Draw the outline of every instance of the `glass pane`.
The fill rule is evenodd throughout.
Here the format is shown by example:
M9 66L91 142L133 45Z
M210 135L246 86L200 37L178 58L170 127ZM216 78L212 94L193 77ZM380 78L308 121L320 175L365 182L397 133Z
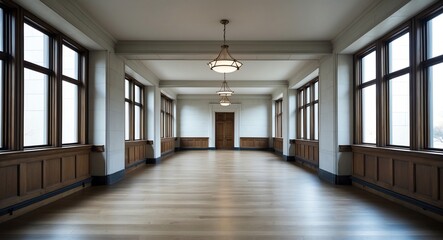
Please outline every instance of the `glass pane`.
M362 58L362 83L364 83L368 81L373 80L376 78L376 55L375 51L374 51Z
M438 148L443 149L443 95L441 91L443 88L443 63L430 67L429 72L429 132L429 148Z
M64 45L63 44L62 53L63 58L62 61L63 68L62 70L62 74L71 78L78 80L78 74L79 68L78 70L79 55L77 52L70 48Z
M125 140L129 140L130 138L130 104L127 102L125 102Z
M318 140L319 130L318 132L319 127L318 122L319 117L318 114L318 104L316 104L318 103L314 104L314 139L317 140Z
M141 108L139 106L135 106L134 119L134 139L139 140L137 139L141 139Z
M376 88L375 84L362 89L362 143L376 143Z
M300 91L300 99L299 97L300 104L299 105L300 107L304 105L305 104L305 100L303 96L304 91Z
M315 82L314 87L314 100L318 100L318 82Z
M410 117L409 114L409 74L408 74L389 80L389 100L390 132L390 144L393 145L405 146L409 146L410 141L409 134L410 133L409 122Z
M311 139L310 133L311 127L311 121L310 123L311 115L311 109L309 105L306 109L306 139Z
M428 22L428 58L430 58L438 56L443 54L443 44L441 44L443 41L443 14L439 15Z
M389 43L388 47L389 51L389 72L391 73L409 66L410 61L409 56L409 33L407 33Z
M163 112L161 112L160 122L161 136L162 138L166 136L164 134L165 132L164 125L164 121L165 113Z
M0 51L4 51L4 32L3 15L3 10L4 9L0 8Z
M311 88L309 87L307 88L306 89L306 103L310 103L311 102L310 98Z
M141 103L141 88L139 86L135 85L134 97L134 101L138 103Z
M125 80L125 97L126 99L130 99L130 89L131 91L130 86L130 82L127 80Z
M300 138L304 138L304 110L303 108L300 112Z
M24 59L29 62L45 67L49 67L49 37L45 34L38 30L32 27L27 24L24 24Z
M48 76L25 68L24 73L24 146L48 145Z
M3 148L3 117L4 113L3 108L3 88L4 83L3 68L3 62L4 61L0 60L0 148ZM1 11L1 7L0 9Z
M67 82L63 81L62 86L62 144L73 143L77 143L78 141L78 98L78 86L74 84Z

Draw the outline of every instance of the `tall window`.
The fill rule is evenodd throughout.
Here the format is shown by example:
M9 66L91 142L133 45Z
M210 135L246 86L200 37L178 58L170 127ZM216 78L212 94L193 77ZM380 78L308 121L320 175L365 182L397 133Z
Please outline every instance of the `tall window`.
M315 78L308 83L297 90L298 94L297 108L298 110L298 138L301 139L314 140L318 140L318 106L319 102L318 85L318 78Z
M388 82L388 100L389 102L388 107L389 111L388 115L389 121L389 145L409 146L410 141L410 126L409 122L410 114L409 94L410 76L410 65L409 48L410 50L409 41L409 32L400 34L386 44L388 52L387 56L388 64L388 71L385 77Z
M356 119L356 143L371 143L380 146L391 146L408 148L416 150L428 149L443 150L443 95L441 91L443 87L443 29L443 5L441 2L406 22L390 33L375 42L356 55Z
M275 136L276 138L280 138L284 137L282 135L282 99L279 99L275 101Z
M125 140L139 140L144 138L143 130L144 128L144 121L143 114L144 110L143 99L143 85L142 85L134 79L129 76L126 76L125 83Z
M0 8L0 149L4 148L4 129L3 131L4 125L4 106L3 108L4 100L4 88L5 78L3 68L4 70L4 61L6 61L8 57L7 53L5 53L4 48L5 50L4 43L5 36L4 31L4 20L3 22L4 16L3 10L4 9Z
M64 144L86 144L86 71L85 64L87 56L87 50L82 47L42 21L32 16L28 16L27 12L19 6L5 2L11 11L0 8L0 106L1 110L0 121L0 148L7 150L21 150L28 147L60 147ZM12 55L10 51L21 54ZM14 31L21 28L21 31Z
M161 97L161 138L168 138L173 137L173 123L174 119L173 112L173 101L167 97L163 95Z
M376 52L372 49L370 52L360 58L360 70L360 76L359 88L361 92L361 117L362 139L362 143L376 143Z
M80 60L79 53L75 50L63 43L62 50L62 119L62 144L74 143L78 143L79 137L79 114L80 110L79 107L79 97L81 86L81 81L79 81L80 65Z
M437 13L437 15L432 17L425 22L426 50L425 55L426 57L424 61L425 71L427 77L426 80L428 96L426 100L427 104L427 120L428 118L427 127L427 144L428 148L443 149L443 92L442 94L443 86L443 10L442 6Z
M50 39L48 35L41 30L29 23L24 23L24 30L24 86L24 146L40 146L49 144L49 94L49 76L51 72L49 68L49 59L51 54L50 49Z

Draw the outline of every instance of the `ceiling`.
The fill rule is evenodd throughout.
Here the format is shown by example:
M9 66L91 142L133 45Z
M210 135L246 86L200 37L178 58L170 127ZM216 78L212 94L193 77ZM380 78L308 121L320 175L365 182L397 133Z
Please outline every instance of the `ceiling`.
M118 43L125 42L125 47L145 41L148 46L150 42L172 42L189 43L195 48L195 52L172 51L167 54L147 54L133 55L132 59L139 60L156 75L162 85L177 94L213 94L217 89L211 81L222 81L223 75L210 71L206 64L218 55L219 47L214 47L212 53L201 54L198 43L202 41L216 41L216 46L221 45L223 34L223 26L218 22L225 18L231 20L227 26L226 37L233 56L243 62L244 66L239 71L225 75L228 83L249 81L251 84L238 84L238 89L233 89L236 93L247 94L271 94L277 86L271 81L287 81L305 66L319 60L322 54L312 51L289 55L282 52L260 52L262 44L249 51L242 51L239 43L260 41L261 43L285 41L289 42L302 41L331 41L366 10L378 0L240 0L185 0L77 0L78 5L106 31L112 35ZM191 87L187 87L187 81L201 81L201 84L195 84ZM258 87L252 87L259 80L270 84L262 84ZM183 84L167 84L169 81L181 81Z

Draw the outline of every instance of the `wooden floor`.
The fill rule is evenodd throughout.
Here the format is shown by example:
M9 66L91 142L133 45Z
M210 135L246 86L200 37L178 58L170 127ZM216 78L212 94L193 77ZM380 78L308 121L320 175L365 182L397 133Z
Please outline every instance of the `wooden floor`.
M280 160L274 153L249 151L188 151L177 153L159 165L143 167L133 172L122 181L112 186L91 187L18 218L0 225L0 239L138 239L162 240L169 239L257 239L390 239L443 239L443 224L425 216L351 186L334 186L320 181L316 175L299 167Z

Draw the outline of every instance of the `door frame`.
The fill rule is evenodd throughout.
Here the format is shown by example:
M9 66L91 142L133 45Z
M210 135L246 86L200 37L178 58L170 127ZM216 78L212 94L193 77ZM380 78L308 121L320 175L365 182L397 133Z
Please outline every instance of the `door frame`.
M215 122L216 129L215 130L215 148L218 149L224 149L229 150L234 149L235 131L234 129L235 125L235 113L233 112L216 112L216 116L214 120ZM228 132L232 133L232 139L231 137L232 143L232 148L218 148L221 146L217 146L217 125L217 115L220 114L228 114L232 116L233 116L232 121L234 123L230 129L230 131ZM225 133L227 133L226 129L224 127L223 129L223 133L218 133L223 135L223 142L225 142L226 136L225 138ZM228 122L226 120L222 121L225 127L226 126L225 122Z
M211 148L215 149L215 113L218 112L233 112L234 114L234 149L239 147L239 135L239 125L241 117L240 115L241 111L241 104L231 104L230 106L224 107L217 103L218 104L210 104L210 119L209 134L210 132L209 141L209 148Z

